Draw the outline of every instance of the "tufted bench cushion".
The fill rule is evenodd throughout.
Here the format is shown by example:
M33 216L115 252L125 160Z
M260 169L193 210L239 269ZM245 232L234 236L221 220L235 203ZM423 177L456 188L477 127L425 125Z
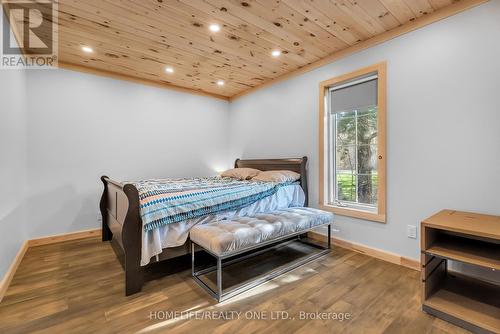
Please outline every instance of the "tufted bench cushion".
M268 213L257 214L249 217L235 217L231 219L210 222L210 223L197 225L190 230L190 237L193 242L216 255L220 256L238 252L257 245L264 242L270 242L275 239L283 238L289 235L305 232L316 226L333 223L333 214L328 212L312 208L300 207L289 208Z

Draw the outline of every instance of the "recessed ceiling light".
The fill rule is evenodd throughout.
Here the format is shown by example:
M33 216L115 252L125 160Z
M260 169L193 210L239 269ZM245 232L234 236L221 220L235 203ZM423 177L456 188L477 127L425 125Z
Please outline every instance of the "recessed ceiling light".
M82 46L82 48L81 48L84 52L88 53L92 53L93 51L93 49L91 47L87 46Z
M277 57L281 55L281 51L277 50L273 50L271 54L272 54L273 57Z
M218 80L217 83L218 86L222 86L226 83L222 80Z
M217 24L212 24L209 26L209 30L213 32L217 32L220 31L220 26Z
M171 67L166 67L165 71L168 73L173 73L174 71L175 70Z

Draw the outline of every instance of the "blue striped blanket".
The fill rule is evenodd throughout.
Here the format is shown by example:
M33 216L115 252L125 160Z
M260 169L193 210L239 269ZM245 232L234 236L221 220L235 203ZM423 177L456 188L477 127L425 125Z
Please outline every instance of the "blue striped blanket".
M145 232L161 226L224 211L240 209L277 192L282 187L291 183L278 183L255 181L241 181L230 178L212 177L205 178L182 178L164 179L130 182L139 190L140 212Z

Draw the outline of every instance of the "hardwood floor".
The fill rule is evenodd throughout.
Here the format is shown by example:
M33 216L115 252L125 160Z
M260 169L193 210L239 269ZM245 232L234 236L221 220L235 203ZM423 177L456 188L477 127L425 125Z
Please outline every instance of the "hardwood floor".
M109 244L100 242L97 237L29 248L0 306L0 333L204 333L433 333L468 333L461 329L424 313L420 309L419 272L336 247L331 254L223 303L218 304L190 279L190 271L186 270L147 283L141 293L128 297L124 296L124 276L123 271ZM300 320L300 312L323 312L328 317L346 313L350 314L350 320ZM179 315L185 318L171 318L169 312L188 311ZM224 317L228 319L202 320L201 316ZM296 319L276 319L279 315Z

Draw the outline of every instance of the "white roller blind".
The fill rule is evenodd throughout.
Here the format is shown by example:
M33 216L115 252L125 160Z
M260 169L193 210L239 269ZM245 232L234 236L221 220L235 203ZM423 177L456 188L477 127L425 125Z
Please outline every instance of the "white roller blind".
M347 84L337 87L331 87L331 104L330 113L336 113L346 111L358 110L368 106L377 105L377 78L370 77L362 80L361 82L354 82L351 84Z

